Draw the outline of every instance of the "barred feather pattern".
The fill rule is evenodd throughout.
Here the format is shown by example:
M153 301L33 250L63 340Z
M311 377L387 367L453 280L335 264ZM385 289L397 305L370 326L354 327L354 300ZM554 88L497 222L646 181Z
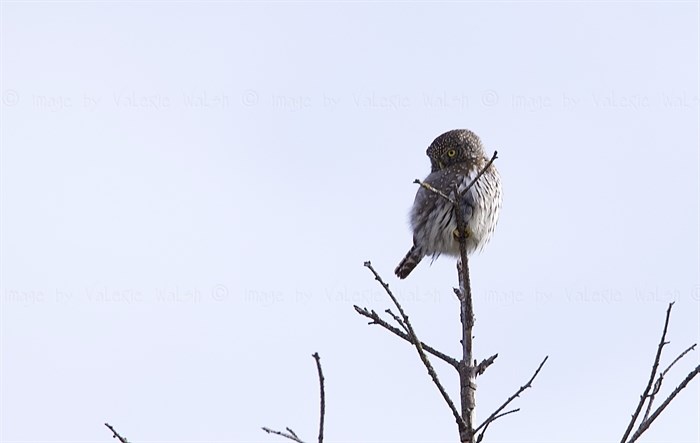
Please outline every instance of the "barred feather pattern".
M441 196L432 191L421 186L417 192L410 216L410 222L413 232L413 246L396 268L395 273L400 278L406 278L424 257L431 256L433 260L442 254L459 257L459 238L455 235L457 228L457 219L454 205ZM493 163L461 199L460 205L462 209L467 229L466 236L466 246L468 254L481 250L488 242L492 236L497 223L502 202L500 177ZM446 168L435 170L425 178L424 182L454 199L454 184L458 186L458 193L462 193L488 162L483 155L469 162L458 163Z

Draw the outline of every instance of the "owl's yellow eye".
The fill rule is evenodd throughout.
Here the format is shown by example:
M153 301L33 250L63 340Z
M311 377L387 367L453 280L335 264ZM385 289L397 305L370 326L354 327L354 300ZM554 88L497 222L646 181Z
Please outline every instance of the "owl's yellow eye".
M449 156L450 158L455 156L457 152L455 151L457 150L451 149L447 151L448 158Z

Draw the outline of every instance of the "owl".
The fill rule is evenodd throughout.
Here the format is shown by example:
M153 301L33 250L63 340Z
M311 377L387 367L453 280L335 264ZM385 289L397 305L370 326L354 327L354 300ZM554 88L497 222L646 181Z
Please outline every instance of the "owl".
M467 231L463 233L458 232L454 205L443 197L422 186L418 190L410 214L410 222L413 232L413 245L394 271L400 279L405 279L425 256L431 256L433 260L441 254L460 256L459 236L465 235L467 254L481 249L490 239L497 223L502 201L500 176L492 163L466 194L461 197L460 205ZM454 199L454 188L456 184L460 194L486 165L489 159L485 155L482 144L478 136L470 130L459 129L449 131L437 137L428 148L426 153L431 163L431 173L425 178L424 183L429 185Z

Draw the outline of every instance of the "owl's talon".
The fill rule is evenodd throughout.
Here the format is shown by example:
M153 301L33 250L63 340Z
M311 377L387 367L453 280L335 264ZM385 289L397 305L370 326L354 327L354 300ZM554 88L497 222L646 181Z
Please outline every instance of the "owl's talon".
M453 234L454 238L458 239L460 238L460 234L458 229L454 229L453 232ZM465 238L469 238L471 235L469 229L466 229L465 232Z

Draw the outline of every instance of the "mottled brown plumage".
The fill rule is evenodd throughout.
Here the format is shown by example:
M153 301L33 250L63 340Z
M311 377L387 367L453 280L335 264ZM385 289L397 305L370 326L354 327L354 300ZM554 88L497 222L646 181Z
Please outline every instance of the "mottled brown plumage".
M410 216L410 221L413 232L413 245L394 272L400 278L406 278L424 256L432 256L434 260L441 254L459 256L459 246L455 208L448 200L421 186L417 192ZM471 131L463 129L449 131L436 138L428 148L426 153L431 160L431 173L425 178L424 183L429 185L454 199L454 186L457 185L460 195L488 162L479 137ZM461 197L460 203L467 228L466 237L467 254L482 248L489 240L497 223L502 200L500 177L493 163L468 192Z

